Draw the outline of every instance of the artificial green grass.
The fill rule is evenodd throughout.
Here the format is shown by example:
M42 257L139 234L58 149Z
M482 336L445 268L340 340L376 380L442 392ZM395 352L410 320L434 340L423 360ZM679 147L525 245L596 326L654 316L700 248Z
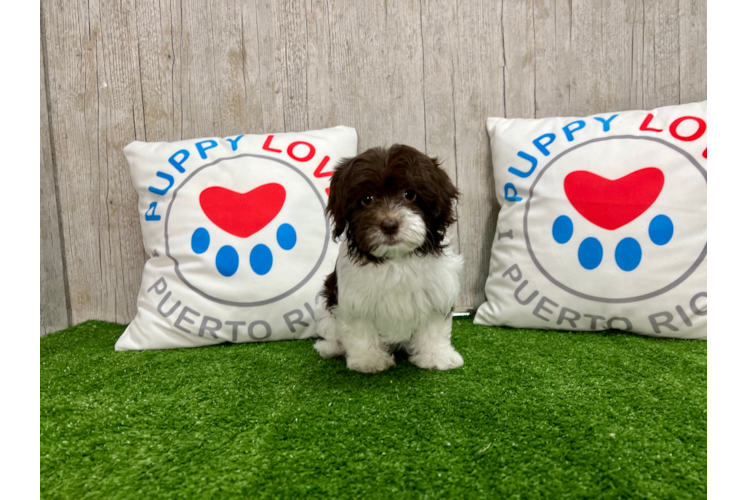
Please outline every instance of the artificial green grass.
M468 318L455 320L453 343L465 359L465 367L445 373L419 370L400 355L396 367L380 375L364 375L346 370L343 360L321 360L312 349L312 341L277 342L162 351L114 352L113 345L125 327L101 322L88 322L41 339L41 490L43 498L452 498L706 498L707 342L645 338L621 333L577 333L476 327Z

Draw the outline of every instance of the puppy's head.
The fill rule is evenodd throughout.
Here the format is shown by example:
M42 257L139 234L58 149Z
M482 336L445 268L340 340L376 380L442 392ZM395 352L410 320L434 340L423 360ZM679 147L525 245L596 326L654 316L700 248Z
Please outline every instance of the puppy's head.
M437 159L429 157L411 147L403 145L394 145L388 149L373 148L353 158L342 160L332 176L327 211L334 223L334 234L337 239L345 232L349 255L355 259L365 262L379 262L414 252L419 255L442 252L446 228L455 221L454 205L459 193L446 173L439 166Z

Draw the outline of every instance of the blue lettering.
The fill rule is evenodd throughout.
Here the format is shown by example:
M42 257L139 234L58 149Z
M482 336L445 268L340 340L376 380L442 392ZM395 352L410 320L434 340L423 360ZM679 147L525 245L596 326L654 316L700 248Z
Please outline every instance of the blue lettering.
M518 156L530 162L531 166L530 170L526 172L523 172L513 167L511 167L508 169L510 173L512 173L520 177L525 178L531 175L535 169L537 165L537 159L534 157L522 151L518 151Z
M504 188L504 192L506 201L511 202L518 202L523 199L517 195L518 193L515 187L512 183L507 183ZM510 189L514 192L511 196L509 193Z
M541 153L545 156L549 156L550 152L547 148L547 146L554 142L556 135L551 133L547 133L533 140L533 143ZM547 139L547 142L542 142L543 139Z
M149 209L146 211L145 216L145 220L148 221L159 221L161 218L161 216L156 214L155 211L157 206L157 202L153 202L149 205Z
M563 127L564 132L568 141L571 142L574 140L573 133L585 127L586 123L582 120L578 120L570 123ZM572 125L577 125L577 127L572 129Z
M148 188L150 192L163 196L172 187L174 183L174 179L171 175L158 171L155 176L168 180L169 184L165 189L159 189L152 187Z
M195 144L196 147L202 159L207 159L206 151L213 148L217 147L217 142L213 140L205 140L207 141L202 141ZM206 144L208 146L202 146Z
M610 129L610 122L615 118L619 115L618 114L614 114L609 118L607 120L603 118L599 117L592 117L596 120L602 123L603 125L603 132L608 132Z
M240 135L234 139L228 138L226 139L231 143L232 147L232 150L235 151L237 150L237 144L239 140L244 136L242 135Z
M186 150L180 150L175 153L169 158L169 163L173 165L180 173L184 173L185 169L181 166L186 160L189 156L189 152ZM182 158L179 160L177 160L177 155L181 154Z

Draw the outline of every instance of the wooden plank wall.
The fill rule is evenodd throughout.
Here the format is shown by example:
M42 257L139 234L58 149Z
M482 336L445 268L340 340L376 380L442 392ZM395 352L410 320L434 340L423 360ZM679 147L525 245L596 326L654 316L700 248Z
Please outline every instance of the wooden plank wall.
M47 91L44 64L44 59L42 56L40 70L40 260L40 336L65 328L69 325L69 319L66 294L64 262L63 255L64 249L61 242L54 168L50 138L50 124L48 114Z
M358 128L360 150L401 141L439 157L462 192L459 221L452 234L467 262L459 306L472 309L481 303L497 212L485 124L487 116L540 117L647 108L706 99L706 0L269 0L42 0L41 230L42 236L42 333L93 318L125 323L132 320L144 261L136 202L122 148L132 140L167 141L198 137L314 129L343 124Z

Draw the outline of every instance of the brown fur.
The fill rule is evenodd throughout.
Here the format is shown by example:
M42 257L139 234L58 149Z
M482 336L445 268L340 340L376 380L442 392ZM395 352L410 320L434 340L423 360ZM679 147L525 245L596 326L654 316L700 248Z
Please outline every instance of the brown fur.
M424 154L409 146L396 144L387 149L373 148L353 158L340 160L331 179L329 200L326 211L334 222L334 239L340 238L345 231L349 255L364 264L382 262L382 260L370 254L370 242L373 231L379 231L388 216L388 208L392 203L405 204L424 219L427 229L427 237L423 245L415 250L416 255L439 254L443 251L447 228L455 221L455 204L460 194L444 170L440 168L438 160ZM410 201L403 197L407 190L415 191L415 199ZM361 201L368 196L373 196L372 204L366 205ZM336 280L330 275L327 281Z
M334 307L338 305L337 292L337 277L336 270L332 270L334 271L328 275L325 280L321 294L325 300L326 308L329 310Z

